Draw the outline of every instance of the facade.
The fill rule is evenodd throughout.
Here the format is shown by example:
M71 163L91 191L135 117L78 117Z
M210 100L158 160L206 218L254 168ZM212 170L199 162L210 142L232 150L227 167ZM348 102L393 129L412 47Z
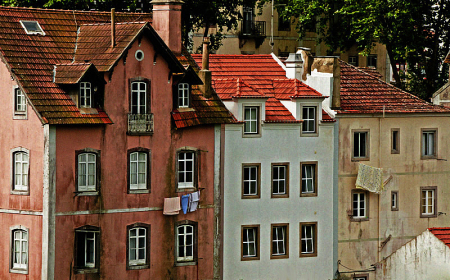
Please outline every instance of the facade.
M152 1L155 8L151 27L149 14L136 14L66 11L0 7L0 45L1 55L0 72L2 103L1 141L2 147L0 211L1 230L0 279L211 279L219 275L217 230L219 178L216 171L220 169L220 124L235 122L232 116L214 93L203 95L198 86L202 82L190 65L189 55L181 50L180 1ZM200 190L200 201L196 211L174 215L163 215L164 199L188 194Z
M336 58L319 58L310 56L303 50L299 50L302 60L299 77L306 77L306 83L323 94L330 96L329 108L333 109L339 126L339 198L338 207L339 224L338 243L340 264L360 272L355 273L343 267L338 268L356 279L374 279L376 265L410 240L431 226L438 227L447 225L450 221L446 214L447 204L446 189L450 167L447 160L449 153L446 140L449 136L446 128L450 119L450 111L447 107L433 105L384 82L377 77ZM374 172L379 172L377 168L383 169L377 189L357 188L356 184L358 175L367 177L367 173L362 173L360 164L366 165Z
M223 205L223 279L332 279L336 270L337 258L337 218L336 214L337 208L337 163L336 122L321 108L324 96L297 80L285 78L285 72L270 55L211 55L209 63L212 74L213 87L226 106L239 122L235 124L226 124L224 128ZM201 60L200 55L193 55L199 65Z

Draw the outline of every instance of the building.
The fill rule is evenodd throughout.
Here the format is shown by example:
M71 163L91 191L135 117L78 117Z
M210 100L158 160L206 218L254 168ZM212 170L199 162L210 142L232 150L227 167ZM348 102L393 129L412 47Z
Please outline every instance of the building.
M202 94L198 86L202 83L190 64L192 60L181 48L180 0L152 1L154 14L111 13L0 7L0 70L2 105L1 124L1 173L0 214L1 228L0 279L211 279L219 275L218 256L219 250L217 233L219 176L216 170L220 170L220 124L234 122L233 117L214 93ZM189 194L201 190L197 211L163 216L164 199ZM177 205L165 209L177 213Z
M401 247L396 251L386 258L381 261L380 268L376 272L376 279L446 279L450 278L450 250L449 246L450 236L450 228L447 227L443 228L429 228L419 235Z
M302 60L293 65L299 65L297 73L309 85L330 98L329 107L334 110L334 116L338 122L339 130L339 207L338 245L340 263L346 267L339 267L340 271L345 271L354 275L354 279L375 279L374 266L390 255L406 243L430 227L441 227L449 224L446 190L450 168L448 161L449 151L446 141L449 136L447 128L450 120L450 108L431 104L380 80L377 76L357 68L341 60L331 57L312 57L304 50L298 50ZM360 189L356 187L358 173L364 183ZM361 272L355 274L348 267ZM367 175L367 169L375 175ZM368 188L371 184L377 188ZM287 63L288 72L291 64Z
M232 112L238 123L224 125L223 202L223 279L332 279L337 268L337 127L335 122L322 108L322 101L326 98L318 92L295 79L287 79L283 68L269 55L211 55L209 63L213 87L227 108ZM192 55L200 65L201 55Z

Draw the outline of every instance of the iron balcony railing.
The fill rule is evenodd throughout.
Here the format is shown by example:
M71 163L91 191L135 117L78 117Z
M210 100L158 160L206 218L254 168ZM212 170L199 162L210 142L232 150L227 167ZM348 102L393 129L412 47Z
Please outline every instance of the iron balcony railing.
M153 114L128 114L128 133L131 134L149 134L153 133L154 127L154 125Z
M242 30L241 28L242 35L247 36L266 36L266 22L264 21L254 21L244 20L242 23Z

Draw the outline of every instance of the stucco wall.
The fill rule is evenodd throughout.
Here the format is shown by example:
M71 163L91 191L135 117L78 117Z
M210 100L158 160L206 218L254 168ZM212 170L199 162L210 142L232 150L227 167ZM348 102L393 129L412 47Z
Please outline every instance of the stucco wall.
M300 125L292 124L263 124L260 138L242 138L243 125L225 125L224 204L224 279L331 279L334 273L333 268L333 161L333 125L319 125L319 137L300 137ZM242 163L261 163L261 197L257 199L241 199L242 173ZM260 224L260 260L241 261L241 225L255 225ZM289 223L289 258L281 259L270 259L271 225L276 223ZM300 243L299 222L318 222L318 257L299 257ZM300 164L304 161L318 161L318 197L300 197ZM271 163L289 162L289 198L271 198Z

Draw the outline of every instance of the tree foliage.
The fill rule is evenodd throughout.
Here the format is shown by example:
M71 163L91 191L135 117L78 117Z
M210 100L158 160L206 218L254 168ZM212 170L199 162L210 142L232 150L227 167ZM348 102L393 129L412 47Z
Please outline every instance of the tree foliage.
M442 85L446 71L441 71L441 62L449 50L450 12L450 3L446 0L276 0L279 12L287 18L294 17L299 18L297 27L300 37L305 35L305 26L309 26L315 22L321 38L332 52L339 50L344 51L355 45L359 48L362 54L368 54L373 47L375 41L385 45L390 61L393 66L399 63L407 63L407 73L399 73L396 67L393 67L393 75L399 86L411 91L424 98L430 97L433 92ZM262 0L266 2L271 0Z

